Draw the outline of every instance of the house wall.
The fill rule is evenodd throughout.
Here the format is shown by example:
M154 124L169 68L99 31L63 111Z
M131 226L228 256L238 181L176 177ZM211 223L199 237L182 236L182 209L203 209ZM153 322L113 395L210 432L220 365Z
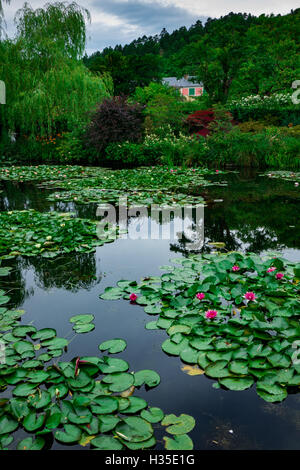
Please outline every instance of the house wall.
M186 87L184 88L180 88L180 92L185 98L189 99L193 99L193 97L198 96L202 96L203 94L203 87ZM189 94L189 88L194 88L195 90L195 94L191 96Z

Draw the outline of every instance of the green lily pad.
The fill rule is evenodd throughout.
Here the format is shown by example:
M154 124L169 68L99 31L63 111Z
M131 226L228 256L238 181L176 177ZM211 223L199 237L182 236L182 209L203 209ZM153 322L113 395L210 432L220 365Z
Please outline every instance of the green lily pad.
M161 423L164 426L168 426L165 430L171 434L178 435L185 434L189 432L193 429L195 425L195 421L194 418L188 415L184 414L181 414L178 418L175 414L171 414L165 416Z
M149 387L153 387L157 386L160 382L160 377L155 371L151 370L143 370L136 372L134 375L134 384L137 388L144 384L148 386Z
M100 351L107 351L112 354L121 352L125 349L127 344L125 343L127 342L122 339L116 339L112 340L109 340L102 343L99 346Z
M164 437L163 438L165 442L165 449L170 450L192 450L193 448L193 442L189 436L185 434L181 434L183 435L176 435L172 438L166 436Z

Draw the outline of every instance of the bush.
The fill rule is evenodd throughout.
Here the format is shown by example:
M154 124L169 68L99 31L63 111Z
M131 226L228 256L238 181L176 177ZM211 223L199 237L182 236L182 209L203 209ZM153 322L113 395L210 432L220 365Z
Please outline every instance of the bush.
M272 125L286 126L291 123L294 125L300 124L300 106L292 103L290 94L276 94L269 96L250 95L239 100L232 100L226 104L227 109L233 114L234 118L240 122L251 121L265 121Z
M77 164L80 163L94 163L96 160L96 153L92 148L88 149L83 139L81 130L77 129L72 132L66 133L63 134L63 137L58 144L56 148L55 159L55 163Z
M210 134L210 131L208 127L210 123L212 123L215 117L214 115L214 111L211 107L211 109L201 110L195 112L187 117L186 121L189 127L189 129L191 133L195 133L201 135L205 137Z
M142 113L143 109L142 105L128 103L125 97L105 98L91 118L91 121L86 130L85 137L88 145L92 147L99 154L103 154L106 147L111 143L119 143L127 141L136 143L142 140L142 127L144 118Z
M0 156L1 162L22 163L30 164L37 163L49 163L55 161L56 151L56 143L60 136L45 138L38 138L22 136L15 141L11 139L8 135L3 135L0 144Z
M105 157L102 161L103 164L108 164L114 167L127 167L146 166L158 164L175 165L173 166L185 165L194 160L197 153L198 143L193 141L193 139L182 134L178 137L171 133L164 137L160 137L153 135L146 136L144 142L140 144L134 144L129 142L125 142L121 144L113 143L106 147Z
M214 132L229 132L232 128L233 122L232 115L221 106L215 105L214 107L209 109L196 111L187 118L186 121L189 127L191 133L195 133L204 137L205 137Z
M158 163L159 159L155 153L147 152L143 144L138 144L127 142L121 143L123 144L113 143L109 144L106 148L105 157L104 163L115 168L129 168L141 166L146 166Z
M265 130L264 132L254 134L241 132L238 128L234 128L232 131L226 134L220 133L213 134L207 138L207 150L204 156L205 161L221 165L248 166L259 167L263 168L267 167L276 168L287 168L296 169L300 167L300 142L299 138L289 137L282 136L279 131L273 128Z
M273 129L273 132L277 132L284 136L296 137L300 138L300 125L294 126L293 125L277 127L268 123L268 121L248 121L240 124L238 126L241 132L259 133L264 131Z
M184 130L185 122L185 114L182 105L183 104L181 100L171 95L165 95L161 94L154 97L148 104L145 110L145 115L148 122L148 126L154 130L166 126L171 126L173 130L177 135Z

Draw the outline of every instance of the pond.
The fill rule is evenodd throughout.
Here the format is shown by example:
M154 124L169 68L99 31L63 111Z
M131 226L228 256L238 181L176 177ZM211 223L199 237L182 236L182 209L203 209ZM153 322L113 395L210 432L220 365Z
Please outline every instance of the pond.
M184 239L178 240L175 235L170 239L137 239L124 235L120 239L96 248L92 253L70 253L51 259L39 257L17 257L2 264L13 268L11 274L1 282L1 287L11 295L11 307L26 310L20 324L32 324L37 328L55 328L59 337L72 339L62 360L67 361L79 356L95 356L99 354L98 345L107 339L122 338L127 342L127 346L120 356L130 364L130 370L153 369L161 376L161 382L158 387L138 390L137 395L166 413L187 414L195 417L196 425L189 435L193 439L195 449L300 449L299 437L300 421L300 394L292 393L281 403L268 403L258 396L253 387L240 392L213 388L214 380L204 375L190 375L183 369L185 365L179 357L171 356L162 351L161 344L167 337L165 330L146 330L145 325L154 318L146 314L142 306L123 300L107 301L99 298L106 287L113 286L122 278L137 281L148 276L161 276L160 266L168 265L170 258L184 258L189 254ZM258 253L275 252L294 262L300 262L299 215L299 190L292 182L260 176L255 170L242 173L230 173L223 177L228 185L204 187L200 192L207 202L204 211L204 239L203 252L211 252L213 242L225 243L225 250ZM97 205L93 203L82 205L75 202L51 202L46 198L54 190L39 188L36 184L5 181L0 194L0 210L7 211L34 209L41 211L75 212L78 217L95 219ZM95 329L88 333L75 335L69 320L73 316L79 314L94 314ZM162 435L158 434L156 449L164 449ZM62 449L63 445L54 440L51 448ZM136 221L133 216L129 221L129 234ZM26 434L18 430L18 441ZM71 448L84 449L77 444Z

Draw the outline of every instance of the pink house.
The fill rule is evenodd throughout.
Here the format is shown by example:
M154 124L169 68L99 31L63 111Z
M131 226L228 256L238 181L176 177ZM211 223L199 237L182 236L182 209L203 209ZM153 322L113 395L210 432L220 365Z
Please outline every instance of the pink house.
M162 80L163 83L173 87L179 89L181 95L185 97L186 99L191 100L198 96L202 95L204 90L203 83L199 82L197 83L193 81L194 77L186 75L181 79L176 79L176 77L167 77Z

